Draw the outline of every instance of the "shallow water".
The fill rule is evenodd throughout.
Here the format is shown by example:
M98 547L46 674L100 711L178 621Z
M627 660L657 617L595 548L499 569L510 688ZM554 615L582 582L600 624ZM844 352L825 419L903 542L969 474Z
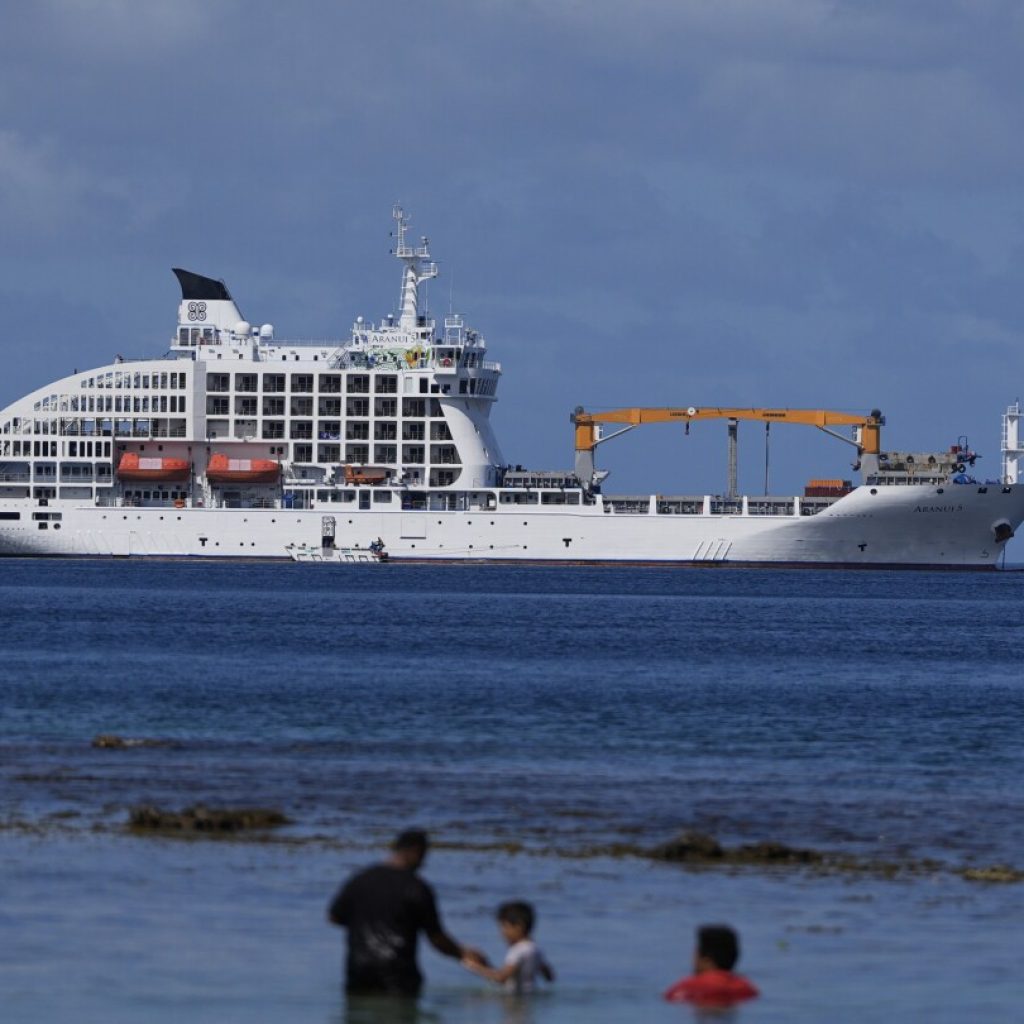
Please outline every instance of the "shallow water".
M555 991L526 1009L492 994L457 966L427 953L427 1019L449 1022L611 1020L676 1018L691 1011L659 1005L656 994L685 970L694 926L707 918L735 922L745 939L742 965L766 994L736 1014L746 1020L1019 1020L1016 954L1024 886L984 886L956 877L958 867L1024 862L1023 687L1018 666L1024 574L858 573L164 563L3 561L0 590L0 852L7 898L0 914L0 978L15 1020L345 1020L338 984L339 938L322 921L331 889L401 825L424 824L441 844L428 866L455 935L499 953L490 913L497 900L524 895L540 908L540 940L561 971ZM770 839L902 864L935 857L944 869L888 881L875 875L825 876L792 869L690 872L636 858L583 857L614 842L646 847L693 826L730 843ZM144 802L177 809L194 802L280 806L292 820L285 845L133 838L120 834L130 806ZM89 742L99 732L174 741L172 746L98 751ZM513 842L535 852L516 856L479 849Z

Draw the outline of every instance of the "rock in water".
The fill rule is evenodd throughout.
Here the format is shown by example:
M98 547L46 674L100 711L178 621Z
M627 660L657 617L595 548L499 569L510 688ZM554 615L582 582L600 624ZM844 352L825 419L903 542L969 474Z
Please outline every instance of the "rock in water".
M287 818L280 810L269 808L209 808L200 804L180 811L171 811L149 806L134 807L130 813L129 826L132 830L200 835L219 835L278 827L289 823Z
M674 862L704 862L722 859L724 853L723 849L716 839L709 835L694 831L685 831L676 837L651 849L649 854L653 859Z

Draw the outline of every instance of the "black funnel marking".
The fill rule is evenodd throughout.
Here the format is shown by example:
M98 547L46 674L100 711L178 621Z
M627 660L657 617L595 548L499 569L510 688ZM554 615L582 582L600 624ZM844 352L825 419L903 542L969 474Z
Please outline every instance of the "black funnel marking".
M233 301L224 282L207 277L179 268L172 268L181 286L183 300L200 300L209 301L224 300Z

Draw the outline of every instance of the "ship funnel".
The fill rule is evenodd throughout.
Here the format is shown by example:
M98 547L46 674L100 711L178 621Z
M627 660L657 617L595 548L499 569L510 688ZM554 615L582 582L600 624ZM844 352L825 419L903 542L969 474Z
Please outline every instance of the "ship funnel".
M182 325L215 327L226 330L233 330L236 324L244 319L223 281L207 277L179 268L172 269L181 286L182 298L179 306L178 323Z

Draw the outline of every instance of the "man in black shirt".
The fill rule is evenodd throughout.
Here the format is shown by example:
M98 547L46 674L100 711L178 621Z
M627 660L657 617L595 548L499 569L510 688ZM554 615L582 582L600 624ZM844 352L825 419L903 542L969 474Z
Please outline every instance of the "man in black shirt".
M418 830L409 830L400 834L392 845L389 860L355 874L342 886L329 907L328 917L331 922L347 929L346 992L351 995L383 994L417 997L424 980L417 964L418 932L424 932L431 943L442 954L458 959L467 957L479 963L487 963L485 957L475 949L461 946L443 929L432 889L416 874L426 856L428 844L427 834Z

